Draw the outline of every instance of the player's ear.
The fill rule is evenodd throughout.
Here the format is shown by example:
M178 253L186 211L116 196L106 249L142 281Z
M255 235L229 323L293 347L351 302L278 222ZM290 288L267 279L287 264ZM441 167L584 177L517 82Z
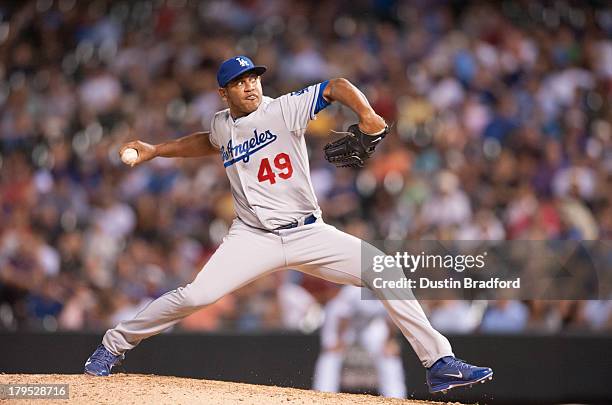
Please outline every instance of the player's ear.
M218 88L218 93L221 98L225 101L227 102L227 93L225 88Z

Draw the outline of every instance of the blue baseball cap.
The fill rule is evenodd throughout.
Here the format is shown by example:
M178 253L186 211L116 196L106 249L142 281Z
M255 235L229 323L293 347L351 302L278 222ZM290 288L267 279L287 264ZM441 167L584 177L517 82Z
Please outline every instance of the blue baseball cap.
M253 71L260 76L268 69L264 66L258 66L254 65L251 59L245 56L239 55L226 60L221 65L217 73L217 80L220 87L224 87L232 80L246 72Z

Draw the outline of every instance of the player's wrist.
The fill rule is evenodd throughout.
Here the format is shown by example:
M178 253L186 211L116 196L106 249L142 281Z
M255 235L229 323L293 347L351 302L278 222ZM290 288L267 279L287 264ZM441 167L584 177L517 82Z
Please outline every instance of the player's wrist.
M378 135L383 133L387 127L385 120L377 114L372 110L370 112L359 116L359 127L362 132L369 135Z
M173 157L168 155L172 152L171 151L167 143L163 142L165 143L154 144L150 150L150 159L152 159L158 157Z

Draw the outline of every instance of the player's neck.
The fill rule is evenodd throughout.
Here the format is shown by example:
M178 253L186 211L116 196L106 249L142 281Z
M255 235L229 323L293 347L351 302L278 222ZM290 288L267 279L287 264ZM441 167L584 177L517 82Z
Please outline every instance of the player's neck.
M235 120L249 115L257 110L261 104L259 104L257 108L254 110L250 112L246 112L234 107L230 106L229 107L231 117Z
M230 109L230 114L232 118L233 119L235 120L243 117L248 115L249 113L232 109L231 107Z

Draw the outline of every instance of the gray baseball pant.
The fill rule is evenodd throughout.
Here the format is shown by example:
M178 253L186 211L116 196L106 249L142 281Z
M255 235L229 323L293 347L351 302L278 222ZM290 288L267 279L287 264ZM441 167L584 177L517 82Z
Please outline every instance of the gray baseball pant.
M169 292L153 301L132 319L119 324L105 333L102 344L115 355L121 354L133 348L144 339L157 334L174 325L187 316L260 277L276 271L290 268L337 283L368 287L372 285L371 280L364 280L361 274L373 274L361 271L362 245L372 250L369 254L383 254L370 245L362 244L360 239L340 231L318 219L315 223L290 229L270 232L253 228L236 219L222 243L193 281L185 286ZM382 302L394 322L400 329L425 367L429 367L439 358L453 355L449 341L432 327L417 300L407 290L374 289L374 293ZM405 300L407 292L413 298Z

